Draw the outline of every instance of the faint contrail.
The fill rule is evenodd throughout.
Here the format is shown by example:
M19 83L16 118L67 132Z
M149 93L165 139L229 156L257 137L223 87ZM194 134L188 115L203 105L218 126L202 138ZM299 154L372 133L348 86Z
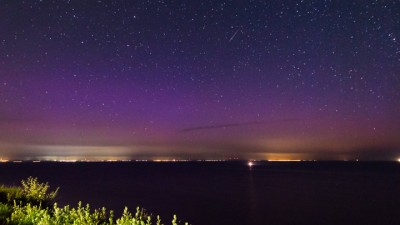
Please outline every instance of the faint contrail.
M240 29L239 27L231 37L228 42L231 42L239 31Z
M297 122L301 120L297 119L283 119L285 120L267 121L258 121L239 123L235 123L219 124L207 126L203 126L191 127L180 130L180 132L189 132L201 130L217 129L221 128L236 127L250 126L259 125L263 125L270 124L278 122L282 122L286 123L291 122Z

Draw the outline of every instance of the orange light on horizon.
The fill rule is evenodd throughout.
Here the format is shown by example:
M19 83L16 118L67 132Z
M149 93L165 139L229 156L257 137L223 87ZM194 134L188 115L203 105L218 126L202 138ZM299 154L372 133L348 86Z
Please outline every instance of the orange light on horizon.
M271 159L266 161L273 162L299 162L303 160L295 159Z

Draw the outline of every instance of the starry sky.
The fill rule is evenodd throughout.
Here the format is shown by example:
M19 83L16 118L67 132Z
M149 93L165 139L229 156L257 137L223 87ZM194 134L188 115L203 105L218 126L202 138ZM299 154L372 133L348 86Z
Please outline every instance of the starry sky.
M5 0L0 2L0 158L5 159L225 159L233 158L258 159L396 160L400 156L400 1L332 1L328 0L292 1L167 1L45 0L17 1Z

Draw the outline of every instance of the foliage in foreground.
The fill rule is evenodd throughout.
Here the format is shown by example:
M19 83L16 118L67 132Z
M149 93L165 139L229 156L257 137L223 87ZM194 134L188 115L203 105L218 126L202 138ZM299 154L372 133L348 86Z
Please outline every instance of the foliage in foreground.
M76 208L68 206L60 207L56 203L50 204L54 199L58 190L50 192L48 183L41 183L35 178L30 177L22 182L22 187L12 187L0 186L0 225L155 225L162 225L160 217L158 215L155 220L138 207L134 216L126 207L121 217L115 219L112 211L107 212L105 208L92 210L89 205L83 206L80 201ZM178 225L177 217L174 215L171 225Z
M21 187L14 187L0 186L0 202L13 205L14 201L22 205L30 204L46 206L50 206L57 194L58 188L54 192L49 192L50 186L46 183L40 183L37 178L29 177L25 180L21 180Z

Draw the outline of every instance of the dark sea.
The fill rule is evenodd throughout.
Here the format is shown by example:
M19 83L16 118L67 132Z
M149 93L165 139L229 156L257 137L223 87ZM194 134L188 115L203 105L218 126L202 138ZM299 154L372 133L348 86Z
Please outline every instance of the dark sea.
M168 163L139 162L89 163L0 163L0 183L8 185L18 185L21 179L34 176L43 181L48 181L51 187L61 187L57 201L61 204L76 205L78 201L89 203L92 208L98 208L104 206L108 209L113 209L118 216L126 205L133 212L138 205L155 215L159 214L165 224L170 224L173 214L177 214L180 221L196 225L310 225L314 224L329 225L385 224L390 225L400 224L400 163L392 162L258 162L251 168L244 162L190 162Z

